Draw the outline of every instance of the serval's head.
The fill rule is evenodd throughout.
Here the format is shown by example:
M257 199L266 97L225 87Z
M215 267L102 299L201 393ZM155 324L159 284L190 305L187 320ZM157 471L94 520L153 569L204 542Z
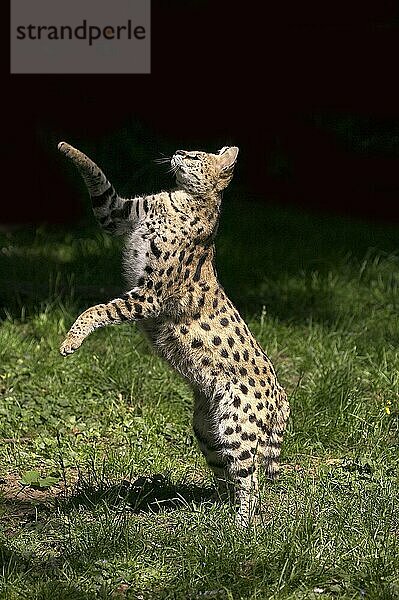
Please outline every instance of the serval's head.
M238 154L238 148L233 146L231 147L224 147L216 154L208 153L201 151L191 151L177 150L171 160L171 166L176 175L176 180L179 187L196 196L202 196L212 192L219 192L226 188L232 178L234 168Z

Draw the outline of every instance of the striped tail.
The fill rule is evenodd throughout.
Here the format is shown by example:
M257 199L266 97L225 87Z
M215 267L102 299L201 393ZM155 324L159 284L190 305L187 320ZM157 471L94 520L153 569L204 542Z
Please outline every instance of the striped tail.
M270 431L270 435L268 443L265 448L265 467L266 473L269 478L273 479L277 476L279 469L279 460L283 438L290 412L290 408L284 391L280 388L280 397L277 406L277 413L272 427Z
M115 191L113 187L99 167L89 158L83 153L71 146L65 142L60 142L58 148L62 153L66 155L71 162L76 166L83 178L87 187L91 197L101 196L111 188L115 194Z
M105 230L111 233L124 233L123 229L124 225L116 218L118 211L120 212L126 201L118 195L114 188L100 168L88 157L83 153L65 142L59 142L58 148L76 167L82 176L90 195L94 213L100 224Z

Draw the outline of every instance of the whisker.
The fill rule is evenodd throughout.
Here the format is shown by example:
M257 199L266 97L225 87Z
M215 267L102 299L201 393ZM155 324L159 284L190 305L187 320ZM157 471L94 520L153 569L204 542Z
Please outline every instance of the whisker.
M170 167L170 169L166 172L175 174L177 171L179 167L178 165L175 165Z
M152 160L156 163L159 164L170 162L171 158L171 156L167 156L165 153L161 152L158 153L162 156L160 156Z

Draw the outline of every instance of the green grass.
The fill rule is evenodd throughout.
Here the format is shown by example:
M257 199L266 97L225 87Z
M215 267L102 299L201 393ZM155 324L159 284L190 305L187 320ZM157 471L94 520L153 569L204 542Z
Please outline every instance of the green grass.
M189 388L157 357L152 354L134 326L121 326L94 333L77 353L66 360L57 353L64 334L81 309L109 298L124 288L119 272L121 244L91 227L68 232L48 229L4 231L0 237L3 319L0 330L0 430L1 598L46 600L114 598L155 599L345 599L390 600L399 597L399 502L398 479L399 352L399 228L366 225L341 219L305 215L252 202L243 203L227 194L218 241L218 265L221 281L272 359L291 400L292 414L284 445L281 476L275 484L262 483L262 520L254 529L241 531L235 527L231 507L213 501L213 482L194 440L191 426L192 398ZM34 484L22 486L21 478Z

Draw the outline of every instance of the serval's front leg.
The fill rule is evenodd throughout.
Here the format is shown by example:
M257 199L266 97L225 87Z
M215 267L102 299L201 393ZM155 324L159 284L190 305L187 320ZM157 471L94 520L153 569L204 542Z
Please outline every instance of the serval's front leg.
M80 347L85 338L96 329L110 325L118 324L128 321L135 321L157 316L160 312L159 303L156 298L140 288L136 288L120 298L115 299L105 304L98 304L88 309L81 314L70 329L65 339L60 348L61 354L65 356L71 354Z

